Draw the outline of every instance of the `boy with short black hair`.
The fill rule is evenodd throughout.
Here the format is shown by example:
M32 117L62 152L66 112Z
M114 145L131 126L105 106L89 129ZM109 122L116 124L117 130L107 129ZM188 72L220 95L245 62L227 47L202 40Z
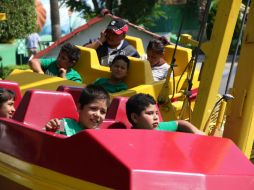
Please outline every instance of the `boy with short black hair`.
M84 88L79 99L78 111L79 115L79 120L77 121L74 120L69 118L64 118L60 119L56 118L51 119L46 125L46 130L49 131L56 132L64 135L71 136L85 129L97 129L100 124L102 123L105 118L110 102L110 98L108 93L105 90L105 89L100 86L92 84L90 84ZM63 127L63 129L60 128Z
M173 121L167 122L159 122L158 112L159 112L155 101L153 97L148 94L139 93L129 98L126 104L126 112L129 122L133 125L133 129L151 129L169 131L173 131L186 132L204 135L204 133L203 132L199 130L189 122L182 120Z
M124 78L127 76L130 63L130 61L127 56L123 55L117 55L113 60L110 66L111 73L111 77L109 78L99 78L93 83L95 84L103 86L109 93L113 93L125 90L129 89L128 88L127 84L123 82Z
M13 91L5 89L6 88L0 88L0 117L7 118L12 118L13 115L15 111L14 103L15 99L15 93Z
M73 45L69 43L65 43L62 47L58 56L56 60L55 58L37 59L35 58L29 61L30 68L35 72L43 74L51 75L52 76L56 76L70 80L80 83L82 83L82 79L78 72L73 69L73 68L79 59L80 57L80 49Z

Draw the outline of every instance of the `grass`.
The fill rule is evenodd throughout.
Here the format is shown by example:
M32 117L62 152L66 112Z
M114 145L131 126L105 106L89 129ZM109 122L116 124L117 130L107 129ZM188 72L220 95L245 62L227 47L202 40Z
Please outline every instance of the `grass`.
M19 69L24 70L29 69L29 65L16 65L12 66L9 66L0 68L0 78L4 79L15 69Z

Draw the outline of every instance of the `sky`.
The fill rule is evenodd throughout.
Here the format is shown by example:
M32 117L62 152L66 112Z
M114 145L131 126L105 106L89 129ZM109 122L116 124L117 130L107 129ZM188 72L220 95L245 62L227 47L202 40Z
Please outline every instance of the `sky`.
M61 7L60 10L60 23L62 31L61 30L62 34L65 34L70 32L70 28L74 29L86 23L85 19L84 19L80 17L80 13L76 12L74 12L69 18L68 13L68 8L64 7ZM40 31L40 35L49 35L51 34L51 30L50 11L50 5L49 0L41 0L42 3L47 12L47 15L46 22L41 32ZM91 0L87 0L89 1Z

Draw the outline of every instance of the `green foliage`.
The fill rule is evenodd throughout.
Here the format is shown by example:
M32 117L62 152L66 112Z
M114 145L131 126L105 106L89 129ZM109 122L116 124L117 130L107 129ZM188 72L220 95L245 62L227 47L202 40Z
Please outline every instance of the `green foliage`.
M113 14L126 19L131 22L135 23L136 24L143 24L144 26L150 23L153 23L153 18L156 17L162 16L162 12L158 12L159 10L157 5L155 8L156 0L148 0L150 1L144 0L138 0L140 1L134 0L123 0L120 2L122 2L121 6L117 7L114 7L114 9L112 11Z
M143 24L144 26L153 25L154 21L154 19L157 19L161 17L165 17L165 12L161 9L160 8L160 4L161 0L121 0L121 4L119 5L120 0L93 0L93 9L88 2L83 0L78 1L68 0L58 0L62 3L66 3L66 4L71 10L82 11L85 19L90 19L98 15L103 8L107 8L112 14L118 16L136 24Z
M0 78L4 79L15 69L20 69L22 70L29 69L29 66L27 65L21 65L17 66L8 66L1 68L0 69Z
M3 42L7 42L10 40L20 38L25 38L28 34L36 31L37 30L36 21L36 15L34 3L34 0L0 0L0 12L5 13L6 13L7 20L5 21L0 22L0 41Z
M207 39L210 39L213 27L214 21L215 23L215 18L218 6L218 0L214 0L211 5L210 10L208 16L207 22L207 26L206 31Z
M212 32L212 31L216 16L218 5L220 1L221 0L213 0L208 17L206 32L207 36L207 39L210 39ZM238 17L234 32L230 48L230 53L231 53L235 50L237 43L236 43L240 33L240 29L242 20L242 13L240 12Z
M87 1L81 1L83 0L78 1L68 0L60 0L58 1L62 3L60 4L64 4L64 3L71 9L69 10L75 11L82 12L85 19L89 20L90 19L94 17L99 14L101 9L104 7L104 3L103 1L99 1L98 7L96 6L94 6L95 8L93 9ZM97 10L96 8L97 7Z
M152 9L151 13L147 15L147 16L140 19L137 23L141 24L142 22L144 26L148 28L156 25L155 21L159 21L161 19L166 19L169 17L166 14L165 10L163 9L163 5L159 3L156 3Z

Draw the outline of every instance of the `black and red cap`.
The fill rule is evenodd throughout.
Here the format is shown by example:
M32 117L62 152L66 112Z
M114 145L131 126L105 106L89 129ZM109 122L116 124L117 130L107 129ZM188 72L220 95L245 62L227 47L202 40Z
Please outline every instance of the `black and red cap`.
M127 33L128 29L128 26L126 22L120 19L116 19L112 20L109 24L108 23L107 30L112 30L115 34L120 35L123 33Z

